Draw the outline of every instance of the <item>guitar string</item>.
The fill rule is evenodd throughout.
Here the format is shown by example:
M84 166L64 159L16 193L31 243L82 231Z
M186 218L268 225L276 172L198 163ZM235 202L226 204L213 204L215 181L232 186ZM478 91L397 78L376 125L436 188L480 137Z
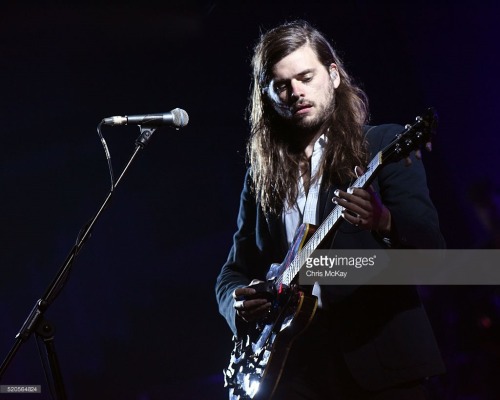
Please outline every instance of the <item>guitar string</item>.
M330 214L319 227L300 252L299 252L290 265L284 272L283 277L286 285L289 285L307 259L317 247L331 229L340 218L341 217L342 207L336 206ZM367 173L357 179L352 186L355 187L362 187L368 180L374 172L369 166L367 169ZM369 170L369 177L367 175Z
M334 209L323 222L300 251L296 255L286 270L277 278L277 287L279 288L283 285L288 286L300 270L306 261L336 223L340 219L343 208L337 205ZM353 183L352 187L357 187L364 188L367 183L382 164L382 159L388 158L395 153L400 152L400 149L396 143L390 143L389 148L381 151L371 160L367 167L367 171ZM382 157L385 152L388 157ZM404 133L399 136L402 137Z
M317 247L340 218L342 208L337 205L315 232L304 246L296 255L290 264L276 280L277 288L281 288L283 284L289 285L303 266L307 259ZM379 152L370 162L365 173L355 181L352 187L356 187L365 188L373 175L378 170L382 164L382 160L389 159L395 154L401 155L402 149L401 144L405 144L410 150L406 153L409 154L413 146L412 139L408 140L404 143L400 143L405 136L419 128L419 124L427 128L431 125L418 118L416 123L400 134L396 136L396 140L392 142L384 149ZM416 138L421 139L418 135L419 131Z

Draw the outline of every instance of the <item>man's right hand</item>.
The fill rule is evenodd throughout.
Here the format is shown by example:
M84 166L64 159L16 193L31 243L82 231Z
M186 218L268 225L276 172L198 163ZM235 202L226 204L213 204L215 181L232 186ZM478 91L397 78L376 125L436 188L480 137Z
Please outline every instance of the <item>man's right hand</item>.
M246 322L252 322L260 319L270 310L271 304L266 298L256 298L252 296L256 294L256 290L250 287L263 281L253 280L249 287L238 288L233 293L233 297L234 301L233 305L238 316ZM248 297L252 297L250 300L244 300Z

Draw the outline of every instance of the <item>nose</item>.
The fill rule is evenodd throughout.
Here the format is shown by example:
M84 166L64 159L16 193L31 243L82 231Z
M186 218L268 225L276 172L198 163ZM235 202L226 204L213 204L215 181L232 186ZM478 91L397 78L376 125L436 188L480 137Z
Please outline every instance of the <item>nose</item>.
M293 78L290 82L291 94L291 99L295 101L302 97L304 97L304 92L302 83L298 80Z

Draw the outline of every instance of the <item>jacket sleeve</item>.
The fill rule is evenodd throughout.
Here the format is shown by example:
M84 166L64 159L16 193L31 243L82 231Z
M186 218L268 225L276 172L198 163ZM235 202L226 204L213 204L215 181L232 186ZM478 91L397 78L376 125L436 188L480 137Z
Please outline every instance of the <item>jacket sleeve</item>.
M233 306L233 299L232 294L236 288L247 286L252 279L265 279L266 267L269 266L262 238L262 234L257 233L264 228L258 225L265 225L265 218L257 215L260 211L260 207L256 202L254 197L250 189L250 179L248 171L245 179L244 186L241 194L239 212L237 222L237 230L233 238L233 243L226 262L222 268L217 278L216 285L216 297L218 304L220 313L224 316L234 334L237 334L236 317L236 313Z
M440 231L437 213L430 198L425 171L422 160L417 160L413 152L410 156L412 161L411 165L406 166L404 160L384 166L375 182L376 188L379 192L383 203L391 211L391 241L395 247L426 249L445 247L445 243ZM403 132L403 126L390 124L376 127L369 131L367 135L373 155L392 141L396 134Z

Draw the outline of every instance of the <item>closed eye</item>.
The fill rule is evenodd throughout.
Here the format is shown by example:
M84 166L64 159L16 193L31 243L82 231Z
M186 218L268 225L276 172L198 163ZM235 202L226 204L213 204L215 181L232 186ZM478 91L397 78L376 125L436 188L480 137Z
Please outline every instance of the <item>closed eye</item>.
M277 83L274 85L274 89L276 93L280 93L284 92L287 88L287 84L283 82L279 83Z

